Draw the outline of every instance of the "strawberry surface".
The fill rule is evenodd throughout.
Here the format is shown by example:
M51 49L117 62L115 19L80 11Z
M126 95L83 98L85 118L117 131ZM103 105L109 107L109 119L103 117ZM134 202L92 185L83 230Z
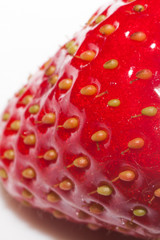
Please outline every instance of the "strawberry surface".
M160 117L160 66L160 36L159 32L160 24L160 6L157 0L140 0L130 1L112 0L94 14L85 26L51 58L41 67L37 73L29 78L27 83L9 102L2 116L0 124L0 176L7 191L15 198L32 206L52 213L56 217L87 224L91 229L95 230L102 227L138 237L144 237L156 239L160 236L160 161L160 131L159 127Z

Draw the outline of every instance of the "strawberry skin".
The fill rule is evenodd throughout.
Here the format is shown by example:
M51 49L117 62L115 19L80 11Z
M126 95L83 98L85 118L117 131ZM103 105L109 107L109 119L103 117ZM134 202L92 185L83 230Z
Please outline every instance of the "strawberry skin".
M160 120L160 36L159 32L160 24L159 14L160 8L158 1L154 0L145 1L141 0L130 1L112 0L112 4L108 3L96 12L81 31L71 41L67 43L47 62L43 65L35 75L30 77L25 87L18 92L9 103L2 116L0 124L0 177L6 190L15 198L20 201L52 213L56 217L87 224L89 228L95 230L102 227L134 236L157 239L160 235L160 130L159 126Z

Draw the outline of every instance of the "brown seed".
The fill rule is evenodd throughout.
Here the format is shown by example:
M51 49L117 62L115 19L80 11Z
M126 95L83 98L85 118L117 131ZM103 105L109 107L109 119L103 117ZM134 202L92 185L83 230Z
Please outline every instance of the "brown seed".
M10 160L14 160L15 155L13 150L11 148L10 150L6 150L4 153L4 158Z
M56 203L60 201L60 198L57 193L53 192L50 192L47 196L47 200L52 203Z
M146 40L147 37L145 33L143 32L136 32L134 33L129 37L132 39L132 40L140 42Z
M55 75L53 76L48 80L49 82L52 86L56 84L58 80L58 75Z
M80 210L80 211L77 212L77 217L80 219L84 219L84 220L89 218L90 216L86 213Z
M108 136L108 133L106 131L102 130L101 130L99 131L98 131L92 135L91 140L94 142L100 142L106 140Z
M90 62L95 58L96 54L94 51L88 50L86 51L82 53L81 53L80 57L82 60Z
M90 212L94 214L102 214L102 213L104 210L103 206L101 206L101 205L96 203L92 203L89 208Z
M103 185L97 188L97 193L103 196L109 196L113 193L113 189L109 186L107 185Z
M33 105L29 108L29 112L32 114L37 114L39 112L40 108L41 107L37 104L34 105Z
M136 5L133 7L133 10L136 12L141 12L145 10L144 6L142 5L138 5L140 4Z
M156 197L160 198L160 188L159 188L155 190L154 195Z
M22 176L27 179L34 179L36 176L36 174L34 170L32 169L34 168L29 168L25 169L22 173Z
M107 24L103 26L100 28L100 33L104 35L110 35L111 34L116 30L114 26L110 24Z
M101 228L97 225L89 223L87 226L90 230L96 231L100 229Z
M2 117L3 122L4 121L8 121L10 117L10 114L8 113L4 113Z
M147 116L152 117L156 115L158 110L156 110L158 109L152 106L150 107L145 108L141 111L142 115L143 115Z
M9 178L8 177L8 175L5 169L0 169L0 178L5 179Z
M57 159L57 152L54 150L51 150L47 151L44 155L44 159L48 161L53 161Z
M138 217L142 217L146 215L147 213L146 209L142 208L137 208L133 210L133 214Z
M30 192L26 189L25 188L22 192L22 196L26 199L32 199L33 197L32 193Z
M54 124L56 119L56 117L55 113L48 113L44 115L42 119L42 123L45 124Z
M66 218L66 215L59 211L58 210L54 210L53 212L53 216L58 219L62 219Z
M59 88L62 90L69 90L71 88L73 80L72 82L72 79L64 79L60 81L59 84Z
M96 19L95 21L97 25L98 24L105 20L106 18L106 16L104 15L99 15Z
M113 107L119 107L121 103L119 99L113 99L108 102L108 106Z
M32 95L29 95L25 96L22 100L22 104L27 105L32 101L33 97Z
M97 88L93 85L89 85L81 89L80 93L83 95L90 96L95 95L97 92Z
M116 59L112 59L108 61L102 66L106 69L112 69L110 70L117 68L119 64L119 63Z
M30 146L35 145L36 141L36 138L34 134L30 134L24 137L24 144Z
M10 124L12 125L10 126L11 130L16 131L18 131L20 128L20 121L18 120L16 120Z
M130 170L128 170L121 172L119 175L119 179L126 182L130 182L134 180L136 177L136 176L134 172Z
M144 70L139 70L141 71L137 72L136 76L139 80L140 79L146 80L152 78L153 73L148 69L142 69Z
M46 70L45 74L48 76L50 76L55 72L56 68L55 66L51 66Z
M80 158L76 158L73 163L75 167L79 168L83 168L81 169L88 167L89 165L89 160L85 157L78 157Z
M72 184L71 180L67 179L63 181L59 184L59 188L62 190L66 191L70 191L73 187L73 182Z
M67 129L73 129L77 128L79 124L79 120L76 118L71 118L67 120L66 120L64 124L63 125L64 128Z
M131 149L139 149L143 148L144 144L144 140L141 138L136 138L132 140L128 143L128 147Z

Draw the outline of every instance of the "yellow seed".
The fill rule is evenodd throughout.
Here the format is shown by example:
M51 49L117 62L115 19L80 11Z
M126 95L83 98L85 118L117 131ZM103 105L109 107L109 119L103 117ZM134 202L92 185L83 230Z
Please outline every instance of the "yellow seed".
M69 48L73 45L75 45L75 41L73 40L70 41L65 44L66 49L67 48L68 49Z
M55 72L56 68L55 66L51 66L46 70L45 74L48 76L50 76Z
M44 155L44 159L48 161L51 161L56 160L57 156L57 152L54 150L51 150L47 151Z
M146 40L147 37L145 33L143 32L137 32L133 33L130 37L132 40L141 42L142 41Z
M59 184L59 188L62 190L66 191L70 191L73 187L73 182L72 184L71 180L67 179L63 181Z
M96 203L92 203L89 208L90 212L94 214L102 214L102 213L104 210L103 206L101 206L101 205Z
M25 96L22 100L22 104L27 105L32 101L33 97L32 95L29 95Z
M110 35L116 30L114 26L110 24L107 24L103 26L100 28L100 33L104 35Z
M30 135L24 137L24 144L30 146L35 145L36 141L36 138L34 134L30 134Z
M31 204L27 201L23 200L22 202L21 200L21 203L23 206L29 208L27 207L31 207Z
M33 197L32 193L25 189L22 191L22 196L26 199L32 199Z
M119 99L113 99L108 102L108 106L112 107L116 107L120 106L121 103Z
M12 129L10 130L17 131L20 129L20 121L18 120L16 120L13 122L12 123L10 127Z
M116 59L112 59L108 61L102 66L106 69L114 69L118 67L119 63Z
M9 149L11 150L6 150L4 153L4 158L10 160L14 160L15 155L13 150Z
M53 76L48 80L49 82L52 86L56 84L58 80L58 75L55 75Z
M95 58L96 54L94 51L88 50L86 51L82 53L81 52L80 58L85 61L89 61L89 62L93 60Z
M159 188L155 190L154 195L155 196L159 198L160 198L160 188Z
M4 113L2 117L3 122L4 121L8 121L10 117L10 114L8 113Z
M26 91L26 87L22 87L24 88L20 89L17 95L18 97L22 96L25 92Z
M68 42L65 46L67 50L70 55L74 55L78 49L78 45L76 45L75 41L72 41Z
M54 192L50 192L47 196L47 200L52 203L56 203L60 201L60 197L58 196L59 195Z
M80 93L83 95L90 96L95 95L97 92L97 88L93 85L87 85L89 86L85 86L85 87L81 89Z
M119 175L119 179L123 181L129 182L133 181L136 177L136 176L134 172L130 170L128 170L121 172Z
M62 219L66 218L66 215L59 211L58 210L54 210L53 212L53 216L58 219Z
M95 142L100 142L106 140L108 136L108 133L106 131L102 130L101 130L99 131L98 131L92 135L91 140Z
M98 24L106 19L106 16L105 15L101 15L97 17L95 21L96 23L97 24Z
M64 124L63 125L64 128L67 129L73 129L77 128L79 124L79 120L76 118L71 118L67 120L66 120Z
M146 215L147 213L146 209L142 208L137 208L133 210L133 214L138 217L142 217Z
M72 79L63 79L61 82L60 80L59 87L61 90L69 90L71 88L73 80L72 82Z
M104 196L110 196L112 194L113 190L110 186L107 185L103 185L97 188L97 193Z
M97 225L89 223L88 225L87 223L87 227L91 230L96 231L100 229L101 228Z
M22 176L27 179L34 179L36 176L36 174L34 170L32 169L34 168L29 168L25 169L22 173Z
M88 167L89 165L89 160L85 157L80 157L76 159L75 159L73 163L75 167L79 168L83 168L81 169Z
M91 16L87 23L87 25L90 25L93 21L95 19L95 15Z
M36 104L34 105L33 105L29 108L29 112L32 114L37 114L39 112L40 108L40 106Z
M144 6L142 5L138 5L140 4L136 5L133 7L133 10L136 12L141 12L145 10Z
M9 178L8 177L7 172L6 173L5 169L0 169L0 178L5 179Z
M136 76L139 80L140 79L146 80L152 78L153 73L148 69L142 69L144 70L139 70L141 71L137 72Z
M141 111L142 115L143 115L151 117L155 116L157 113L157 108L156 108L152 106L150 107L145 108Z
M44 67L46 70L48 68L52 61L51 57L50 59L47 59L49 60L45 62Z
M131 149L139 149L143 148L144 144L144 140L141 138L136 138L132 140L128 143L128 147Z
M56 117L55 113L48 113L44 115L42 119L42 123L45 124L54 124L56 119Z
M77 212L77 217L80 219L84 219L84 220L89 218L90 216L86 213L80 210L81 211Z

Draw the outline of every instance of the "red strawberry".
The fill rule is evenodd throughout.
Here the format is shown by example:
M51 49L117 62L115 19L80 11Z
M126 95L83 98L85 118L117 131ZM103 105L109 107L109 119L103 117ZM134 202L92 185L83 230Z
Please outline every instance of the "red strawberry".
M100 227L122 232L129 235L153 238L160 236L160 110L160 37L159 31L160 27L160 6L157 0L146 1L142 0L128 1L115 0L112 5L109 4L95 13L83 29L69 42L60 49L55 56L42 66L38 72L32 77L24 88L18 92L6 108L2 117L0 151L1 156L0 167L0 173L4 186L11 195L20 201L24 201L35 207L52 213L55 217L88 224L90 228L95 230Z

